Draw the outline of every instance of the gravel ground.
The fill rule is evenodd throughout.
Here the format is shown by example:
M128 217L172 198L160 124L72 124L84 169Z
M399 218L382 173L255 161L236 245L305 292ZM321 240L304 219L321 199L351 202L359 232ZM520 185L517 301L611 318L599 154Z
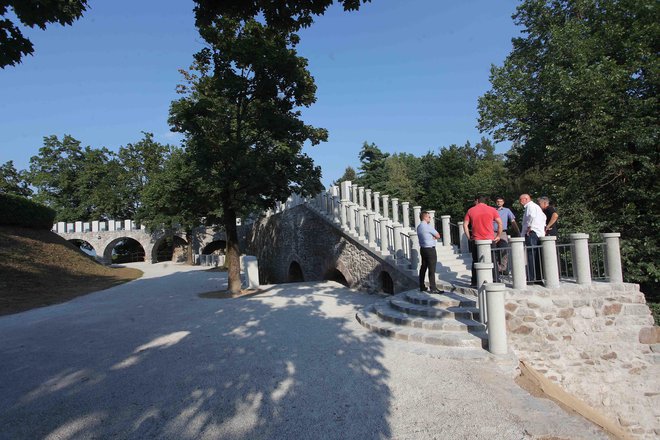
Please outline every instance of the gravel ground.
M146 272L141 279L65 303L0 318L0 439L420 439L508 439L553 438L578 439L607 438L600 430L578 416L567 414L552 402L532 397L514 384L510 369L487 357L449 359L453 352L382 338L363 329L354 319L355 310L380 298L352 291L332 282L263 286L263 294L235 299L200 299L199 293L226 288L226 274L186 266L130 264Z

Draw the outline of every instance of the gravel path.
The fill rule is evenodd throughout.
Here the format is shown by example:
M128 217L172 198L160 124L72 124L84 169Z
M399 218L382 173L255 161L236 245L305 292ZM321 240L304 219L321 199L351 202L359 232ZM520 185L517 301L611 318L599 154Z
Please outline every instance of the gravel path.
M534 398L514 384L511 374L491 359L443 359L443 350L430 350L408 343L382 338L363 329L354 319L355 311L379 298L348 290L333 282L265 286L262 295L229 300L199 298L198 293L225 288L225 273L203 271L198 268L161 263L156 265L133 264L146 272L141 279L62 304L0 318L0 439L390 439L502 439L553 438L580 439L607 438L601 431L577 416L569 415L547 400Z

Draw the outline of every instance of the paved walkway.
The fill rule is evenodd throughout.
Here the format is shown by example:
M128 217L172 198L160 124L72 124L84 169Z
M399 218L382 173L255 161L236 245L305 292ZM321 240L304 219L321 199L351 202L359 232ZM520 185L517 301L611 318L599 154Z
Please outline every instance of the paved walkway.
M599 430L577 416L568 415L548 400L533 398L516 386L508 372L489 359L443 360L442 351L415 353L421 347L379 337L366 331L354 319L355 310L379 298L355 292L331 282L269 286L262 295L234 300L202 299L197 293L226 287L226 274L164 263L156 265L137 265L146 272L144 278L66 303L0 318L0 439L9 439L338 439L449 439L606 438Z

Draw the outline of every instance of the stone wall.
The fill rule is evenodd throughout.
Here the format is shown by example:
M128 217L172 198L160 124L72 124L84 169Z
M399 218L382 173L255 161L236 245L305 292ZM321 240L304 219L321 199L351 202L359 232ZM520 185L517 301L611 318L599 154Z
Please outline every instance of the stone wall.
M256 221L247 237L247 253L257 256L259 264L260 282L265 284L286 282L291 281L289 271L293 262L300 265L304 281L316 281L328 279L337 279L333 275L337 270L345 279L348 286L369 291L379 291L383 289L383 278L391 277L394 293L416 287L416 281L395 268L393 263L358 243L355 238L349 236L333 225L326 219L304 205L300 205L280 213L264 217Z
M659 347L660 328L653 326L653 318L638 285L622 283L594 283L589 286L564 284L558 290L532 286L524 290L508 289L505 300L508 340L517 356L561 386L567 391L610 417L637 438L657 438L660 434L660 358Z

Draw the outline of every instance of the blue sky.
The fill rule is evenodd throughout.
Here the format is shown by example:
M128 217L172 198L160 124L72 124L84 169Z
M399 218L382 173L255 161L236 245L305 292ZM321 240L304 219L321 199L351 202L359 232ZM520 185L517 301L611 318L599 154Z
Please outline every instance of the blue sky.
M418 155L452 144L475 143L482 136L476 128L478 98L491 87L488 80L490 64L501 64L511 49L511 38L519 33L511 18L518 2L483 0L374 0L359 11L348 13L335 6L302 33L298 52L307 59L318 88L316 104L302 112L305 123L329 129L329 142L304 149L322 168L325 185L339 177L347 166L359 167L358 153L364 141L374 142L385 152L406 152ZM190 66L193 53L203 46L193 23L192 1L120 0L113 1L89 0L89 11L71 26L50 25L45 31L26 29L36 51L17 66L0 70L0 164L12 159L18 169L28 168L30 156L37 154L44 136L70 134L86 145L114 149L139 140L143 131L153 132L158 142L178 144L181 137L169 131L167 123L169 105L176 97L175 86L182 81L178 70Z

